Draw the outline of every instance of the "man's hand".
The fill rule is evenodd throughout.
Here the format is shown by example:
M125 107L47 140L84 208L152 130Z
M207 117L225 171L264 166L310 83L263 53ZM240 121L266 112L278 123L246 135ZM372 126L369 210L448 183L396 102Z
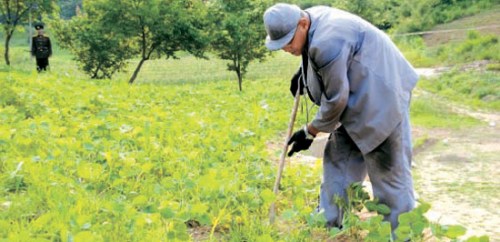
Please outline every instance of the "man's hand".
M301 129L301 130L295 132L292 136L288 142L288 146L289 145L293 144L291 149L288 154L289 157L293 155L296 152L309 149L313 141L313 139L307 137L305 129Z
M302 79L302 68L299 68L298 70L291 79L290 82L290 92L294 98L297 91L298 88L299 90L300 95L302 95L305 93L303 92L304 86Z

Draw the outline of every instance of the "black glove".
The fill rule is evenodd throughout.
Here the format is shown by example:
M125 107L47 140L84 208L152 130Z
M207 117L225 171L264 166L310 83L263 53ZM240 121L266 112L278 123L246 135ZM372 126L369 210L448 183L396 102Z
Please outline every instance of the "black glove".
M303 95L303 90L304 86L302 78L302 70L300 67L298 70L291 79L290 82L290 92L294 98L297 91L297 88L299 88L299 94L302 95Z
M289 157L293 155L296 152L309 149L313 141L313 139L308 139L307 137L304 128L300 130L295 132L292 136L288 142L288 145L291 145L293 142L292 148L289 152L288 155Z

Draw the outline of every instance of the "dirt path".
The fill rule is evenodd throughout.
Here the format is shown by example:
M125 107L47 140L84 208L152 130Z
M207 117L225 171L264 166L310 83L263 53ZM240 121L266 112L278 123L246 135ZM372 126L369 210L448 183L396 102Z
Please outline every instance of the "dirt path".
M413 139L426 138L425 143L414 151L414 166L413 170L416 190L422 199L431 203L432 208L428 215L429 219L444 224L461 224L468 229L467 237L474 235L490 235L490 241L500 241L500 213L498 209L500 202L500 194L498 190L500 183L497 178L500 174L499 168L500 164L500 113L471 110L464 106L448 103L448 108L457 114L466 115L481 120L482 124L476 127L458 130L444 129L425 129L414 126L413 133ZM418 89L420 95L429 96L433 95Z
M489 235L492 242L500 240L500 220L498 207L500 203L500 196L497 190L500 184L497 178L500 173L498 169L500 162L499 156L500 148L499 130L498 126L491 126L486 123L482 126L464 130L453 131L440 129L429 130L415 129L414 138L423 135L430 138L426 141L429 145L414 156L414 166L413 170L416 190L422 199L431 203L432 208L428 215L429 219L444 224L460 224L468 228L468 235Z

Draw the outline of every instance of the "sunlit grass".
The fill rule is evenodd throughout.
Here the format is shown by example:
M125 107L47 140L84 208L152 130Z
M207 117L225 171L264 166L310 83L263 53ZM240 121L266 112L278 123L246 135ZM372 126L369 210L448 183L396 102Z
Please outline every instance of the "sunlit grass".
M137 78L137 83L156 83L160 84L183 83L195 83L209 81L229 80L234 81L235 88L237 88L237 78L236 73L227 70L227 61L222 60L213 55L209 55L209 59L199 59L188 55L177 59L161 59L146 61ZM288 82L299 66L300 62L300 58L294 57L279 50L262 62L255 61L250 64L246 75L243 81L243 89L245 89L245 82L260 79L268 79L272 78L279 79ZM138 60L134 60L129 63L126 73L121 73L115 76L118 79L122 79L127 80L137 64Z
M433 78L420 80L418 85L423 89L427 90L435 94L457 103L477 108L489 110L500 111L500 75L494 71L465 71L457 69Z
M427 97L415 97L412 101L410 112L411 116L411 121L413 125L420 126L428 128L460 128L474 126L482 123L478 120L468 116L458 114L451 111L450 108L441 101L433 98Z

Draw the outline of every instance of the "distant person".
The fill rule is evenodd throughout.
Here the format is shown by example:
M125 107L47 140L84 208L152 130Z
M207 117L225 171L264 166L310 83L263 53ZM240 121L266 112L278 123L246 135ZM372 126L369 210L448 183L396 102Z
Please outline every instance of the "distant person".
M292 87L292 93L300 87L319 108L315 118L301 129L294 133L288 142L292 147L288 156L300 151L308 149L318 132L331 133L325 148L323 163L323 179L321 187L319 208L323 210L329 227L341 227L342 212L334 201L336 196L347 199L345 190L352 182L362 182L368 174L371 181L374 195L382 203L390 207L391 213L385 216L385 220L390 222L393 231L398 227L398 215L414 209L415 201L411 169L412 149L409 116L409 109L411 93L417 82L418 76L414 69L386 34L356 15L332 7L319 6L301 10L297 5L277 4L265 10L264 23L267 34L266 45L269 50L283 50L293 55L302 57L302 65L293 81L301 80Z
M44 35L44 27L42 23L38 23L34 26L37 31L37 35L32 37L32 41L31 54L36 58L37 72L46 71L49 64L49 58L52 54L52 50L51 45L50 38Z

